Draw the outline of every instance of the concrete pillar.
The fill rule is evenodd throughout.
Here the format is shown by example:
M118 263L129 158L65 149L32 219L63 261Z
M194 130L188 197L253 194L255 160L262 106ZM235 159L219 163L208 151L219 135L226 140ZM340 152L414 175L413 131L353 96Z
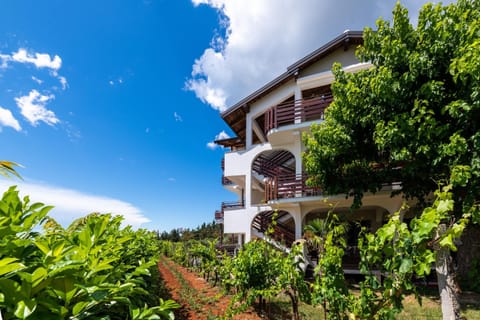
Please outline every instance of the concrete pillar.
M242 246L243 245L242 240L242 234L237 234L237 242L238 246Z
M251 237L251 224L245 231L245 243L250 242L252 240Z
M251 206L252 188L252 180L251 169L249 169L245 177L245 183L244 198L244 202L245 208L249 208Z
M297 205L297 206L288 210L289 212L292 216L294 221L295 227L295 239L299 239L302 238L303 233L302 218L301 209L299 205Z
M249 113L247 114L246 115L246 148L247 150L251 148L253 139L252 134L252 121L250 113Z
M295 87L294 97L295 103L299 103L297 104L301 103L296 101L299 101L301 98L302 100L302 94L301 89L297 84ZM295 116L295 123L301 123L302 121L301 113L296 113Z

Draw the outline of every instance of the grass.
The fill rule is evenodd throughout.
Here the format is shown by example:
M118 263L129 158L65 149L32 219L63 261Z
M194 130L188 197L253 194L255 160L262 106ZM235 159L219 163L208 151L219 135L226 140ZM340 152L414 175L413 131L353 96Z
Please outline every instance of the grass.
M396 319L435 320L442 319L442 313L439 299L434 290L427 290L421 293L422 299L422 305L419 304L413 295L407 296L404 302L404 308L402 312L396 316ZM271 301L267 309L266 319L291 319L291 305L288 297L281 296ZM324 320L324 312L321 306L315 307L301 302L299 308L302 320ZM472 320L480 320L480 303L479 299L474 297L475 302L467 303L462 304L462 315L465 319ZM475 296L479 297L480 295Z

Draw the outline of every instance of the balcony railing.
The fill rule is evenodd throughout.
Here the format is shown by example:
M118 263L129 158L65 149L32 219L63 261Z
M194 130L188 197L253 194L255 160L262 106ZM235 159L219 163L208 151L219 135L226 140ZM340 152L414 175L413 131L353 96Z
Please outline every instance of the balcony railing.
M229 210L240 209L244 208L244 201L238 201L236 202L222 202L222 206L221 209L223 213L225 210Z
M265 114L265 135L272 129L287 125L322 119L326 108L333 100L332 94L326 94L319 97L308 99L302 99L277 105L269 109Z
M306 183L308 176L304 174L290 174L284 175L276 176L267 180L265 183L265 197L266 201L288 198L315 196L321 195L321 188L308 186Z
M244 208L244 201L239 201L237 202L222 202L221 206L221 210L216 210L215 213L215 220L218 222L223 221L224 217L224 211L227 210L232 210Z
M215 220L223 220L224 216L224 213L222 211L218 210L216 211L215 212Z

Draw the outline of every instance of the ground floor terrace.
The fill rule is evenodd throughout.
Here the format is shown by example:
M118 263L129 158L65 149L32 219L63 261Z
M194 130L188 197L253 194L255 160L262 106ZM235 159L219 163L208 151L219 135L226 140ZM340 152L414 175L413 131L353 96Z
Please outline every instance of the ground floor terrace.
M388 219L390 215L400 210L405 201L401 195L391 197L391 190L385 190L375 194L365 195L360 208L352 209L352 199L342 195L330 197L322 196L299 198L287 198L271 201L267 204L253 206L246 208L239 204L226 207L219 215L222 219L224 233L223 244L233 253L246 243L255 239L263 239L272 240L288 249L296 240L303 239L305 227L314 220L326 218L331 210L343 218L347 226L347 247L344 259L344 268L352 273L356 272L358 265L359 257L357 248L359 232L363 226L373 233ZM309 259L315 263L316 258L314 252L310 252ZM272 220L276 221L272 227Z

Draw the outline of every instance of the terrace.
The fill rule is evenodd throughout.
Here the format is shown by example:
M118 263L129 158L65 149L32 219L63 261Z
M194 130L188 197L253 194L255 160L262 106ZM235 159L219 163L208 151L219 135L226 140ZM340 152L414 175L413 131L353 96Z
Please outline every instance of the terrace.
M277 200L287 198L296 198L301 197L316 196L321 195L321 189L317 187L308 186L306 182L309 177L304 173L300 174L286 174L282 175L274 176L265 180L265 199L267 202L273 200Z
M283 126L302 123L317 120L323 119L325 110L333 100L332 92L328 92L319 96L307 99L294 100L285 102L272 107L265 112L264 123L264 132L266 136L272 129L277 129Z

